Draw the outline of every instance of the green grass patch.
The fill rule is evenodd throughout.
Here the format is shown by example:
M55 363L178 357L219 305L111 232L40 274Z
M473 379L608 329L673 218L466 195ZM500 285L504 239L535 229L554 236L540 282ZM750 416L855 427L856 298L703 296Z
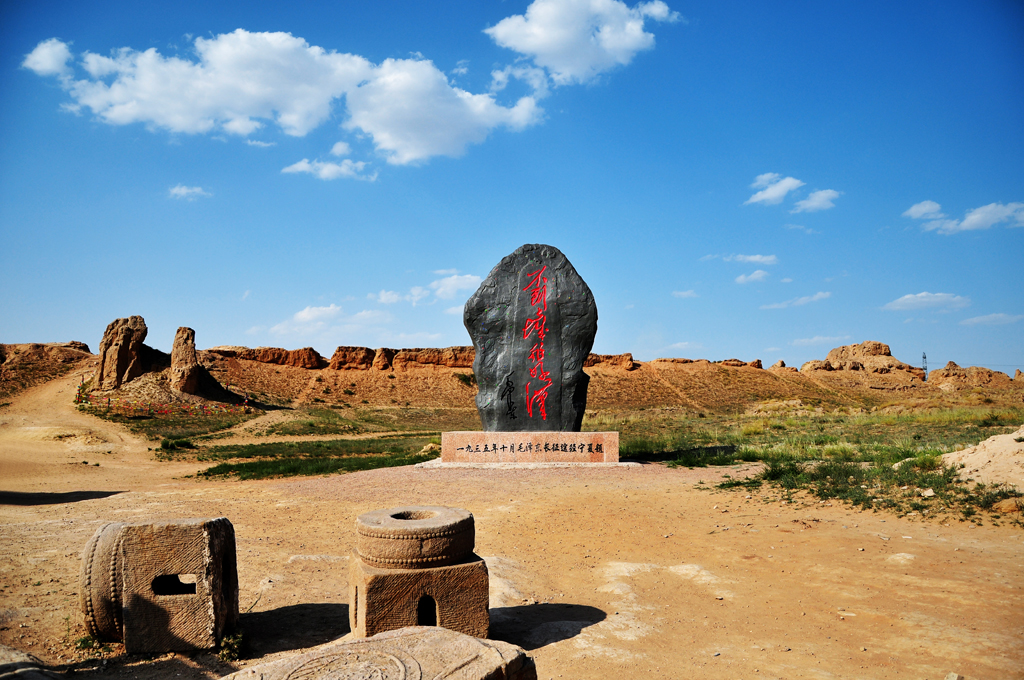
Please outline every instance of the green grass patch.
M228 462L219 464L199 473L202 477L236 476L241 480L261 479L273 477L303 476L332 474L342 472L353 472L388 467L411 465L437 458L437 453L396 453L359 456L341 456L281 458L241 462Z
M406 454L420 451L427 443L439 443L438 437L424 436L406 437L397 436L366 439L340 439L298 442L272 442L255 444L210 446L202 449L197 458L201 461L264 458L306 458L348 456L372 454Z
M265 434L282 435L300 435L349 434L354 434L364 431L360 424L328 408L313 407L299 410L300 415L296 419L274 425L266 430Z
M436 458L439 452L422 452L427 444L440 444L439 433L433 433L439 436L387 436L368 439L341 439L304 442L275 442L258 444L213 446L202 449L195 458L200 461L223 461L199 474L203 477L236 476L241 479L330 474L413 464Z
M262 411L255 410L251 413L234 413L199 415L170 414L138 415L124 415L111 411L106 413L103 409L79 406L79 410L109 421L124 425L128 430L152 440L162 440L166 439L177 440L191 438L228 429L262 415Z

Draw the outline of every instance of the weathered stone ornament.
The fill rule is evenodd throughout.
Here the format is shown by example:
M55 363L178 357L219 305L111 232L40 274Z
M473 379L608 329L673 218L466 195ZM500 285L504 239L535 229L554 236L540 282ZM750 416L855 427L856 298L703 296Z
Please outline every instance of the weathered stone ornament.
M492 271L465 305L464 323L473 341L476 353L473 368L480 388L476 400L484 431L580 431L585 410L589 379L582 367L592 347L597 328L597 309L590 289L563 254L556 247L528 243L503 259Z
M213 648L238 620L238 587L234 530L229 520L222 518L190 519L131 524L111 523L100 527L83 549L80 582L80 601L89 633L98 640L123 641L128 653L160 653L168 651L187 651Z
M486 562L474 553L475 527L473 515L466 510L441 506L407 506L364 513L357 518L357 549L351 562L349 582L350 594L350 621L353 634L358 637L369 637L385 631L411 626L438 626L486 639L489 628L489 579Z
M335 641L301 654L251 667L226 676L221 680L368 680L537 680L535 663L521 648L506 642L478 639L443 628L429 627L408 627L376 635L368 639Z

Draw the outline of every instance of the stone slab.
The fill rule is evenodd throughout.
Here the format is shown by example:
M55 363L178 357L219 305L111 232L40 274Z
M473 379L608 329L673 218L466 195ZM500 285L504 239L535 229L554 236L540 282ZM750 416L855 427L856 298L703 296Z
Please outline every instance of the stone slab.
M499 432L457 431L442 433L442 451L441 462L446 463L618 463L618 432Z
M221 680L291 680L320 678L334 680L364 680L370 678L383 680L537 680L536 665L522 648L502 641L478 639L442 628L432 627L409 627L383 633L367 639L334 641L304 653L250 667L226 676Z

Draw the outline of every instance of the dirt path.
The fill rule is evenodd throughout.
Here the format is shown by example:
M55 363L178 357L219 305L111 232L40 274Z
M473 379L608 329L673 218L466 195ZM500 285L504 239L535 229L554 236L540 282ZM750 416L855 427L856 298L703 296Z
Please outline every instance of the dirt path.
M814 503L787 504L776 496L704 490L734 469L672 470L656 464L634 468L507 470L398 468L320 478L250 482L185 480L188 464L153 462L147 444L67 406L78 378L72 376L23 394L0 417L0 643L26 650L53 664L70 664L86 677L218 677L231 669L210 654L167 655L151 660L117 657L102 665L67 644L85 634L77 608L79 550L104 521L227 515L236 529L243 630L254 658L243 665L318 644L348 633L347 575L356 515L371 509L414 503L454 505L472 510L477 520L477 552L487 559L491 576L492 636L525 646L535 658L541 678L687 677L706 678L942 678L955 671L969 678L1024 678L1023 531L1019 526L944 525ZM82 457L102 463L98 468L73 462Z

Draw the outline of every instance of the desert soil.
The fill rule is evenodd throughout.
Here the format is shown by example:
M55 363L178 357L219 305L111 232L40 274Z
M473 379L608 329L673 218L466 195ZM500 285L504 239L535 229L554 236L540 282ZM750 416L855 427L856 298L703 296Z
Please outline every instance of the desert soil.
M707 678L942 678L952 671L974 678L1024 678L1023 529L1007 522L980 527L856 511L837 503L784 503L776 493L707 490L726 475L745 475L743 468L688 470L649 464L633 468L510 470L397 468L319 478L255 481L198 481L191 477L203 464L155 461L149 443L110 423L76 412L72 403L78 372L22 392L0 411L0 643L33 653L48 663L88 677L206 678L318 644L348 634L347 576L357 514L373 509L408 504L445 504L470 509L477 520L477 552L486 558L491 574L492 636L524 646L535 659L540 678L686 677ZM74 650L72 642L85 634L77 604L79 551L104 521L222 515L232 520L237 536L242 626L252 658L229 666L210 654L167 654L150 660L111 653L102 660Z

